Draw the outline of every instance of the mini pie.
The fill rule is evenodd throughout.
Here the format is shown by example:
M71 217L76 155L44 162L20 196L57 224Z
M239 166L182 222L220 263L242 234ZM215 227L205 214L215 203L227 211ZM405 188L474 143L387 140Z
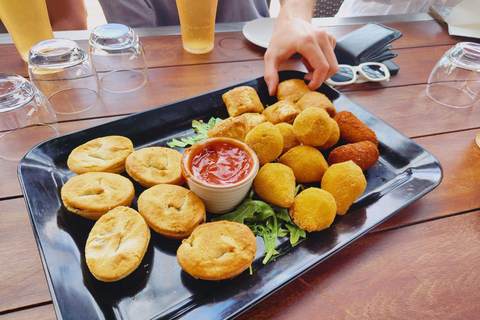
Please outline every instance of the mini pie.
M74 177L68 180L61 189L61 198L66 208L70 211L90 219L97 219L110 210L118 206L129 206L133 200L135 192L133 184L129 179L118 174L102 172L89 172Z
M181 170L181 162L182 154L174 149L163 147L147 147L135 151L126 159L126 171L132 178L144 187L148 188L158 184L170 184L181 185L185 182Z
M289 100L293 102L293 103L297 103L301 99L303 95L311 91L303 80L299 79L288 79L280 82L277 88L277 98L280 102L280 100Z
M150 229L140 214L132 208L121 206L113 209L101 217L95 224L90 232L86 243L85 252L86 262L89 269L96 279L106 282L111 282L121 280L130 274L138 267L142 260L148 247L150 239Z
M125 163L126 159L134 150L131 140L122 136L107 136L91 140L75 148L70 154L67 161L67 165L70 170L78 174L89 172L101 172L122 173L125 169Z
M247 86L241 86L233 89L223 94L222 98L226 106L228 114L232 117L238 116L244 113L262 113L264 109L263 105L256 91L253 87Z
M204 224L196 228L188 239L183 240L177 251L177 259L182 269L194 277L205 280L221 280L233 278L241 273L249 267L254 260L257 247L256 240L254 235L250 228L243 224L229 221L217 221Z
M144 218L149 226L158 233L168 238L179 239L187 238L197 226L205 222L206 218L206 212L204 204L200 198L188 189L176 185L160 184L143 191L140 195L137 202L139 212Z
M267 119L270 123L276 124L284 122L292 125L295 119L301 111L294 103L288 100L283 100L277 102L272 105L268 106L262 113Z

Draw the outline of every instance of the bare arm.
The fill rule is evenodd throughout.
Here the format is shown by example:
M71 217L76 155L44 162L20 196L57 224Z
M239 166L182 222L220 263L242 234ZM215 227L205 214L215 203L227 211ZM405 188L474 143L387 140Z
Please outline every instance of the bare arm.
M84 0L46 0L49 16L53 31L68 30L87 30L87 13L85 5Z
M316 0L280 0L281 5L281 9L276 21L274 31L268 48L265 54L265 78L271 95L275 95L278 82L278 72L280 64L288 59L295 53L300 53L303 57L302 61L309 72L305 77L305 80L310 81L309 88L313 90L317 89L322 83L326 79L335 74L338 70L337 60L333 51L336 43L335 38L324 30L312 25L311 21Z

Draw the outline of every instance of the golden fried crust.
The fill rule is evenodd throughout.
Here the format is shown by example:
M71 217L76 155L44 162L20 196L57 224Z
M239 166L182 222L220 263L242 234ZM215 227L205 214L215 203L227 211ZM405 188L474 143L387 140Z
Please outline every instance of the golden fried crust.
M211 280L215 281L233 278L240 274L250 266L254 260L257 247L255 236L251 230L245 225L240 223L228 221L218 221L204 224L196 228L188 239L183 240L177 251L177 258L182 269L194 277L205 280Z
M322 189L332 194L335 199L337 207L337 215L344 215L349 208L364 191L367 184L364 174L360 167L350 160L345 162L334 164L328 168L322 179L321 186Z
M294 133L297 139L303 144L315 147L323 146L329 138L332 130L332 124L329 119L331 119L326 111L320 108L308 108L300 113L295 120L293 124Z
M141 193L138 199L138 209L140 213L151 228L158 233L166 237L176 239L182 239L188 237L197 226L205 222L206 218L206 213L204 204L200 198L191 191L183 187L174 185L162 184L150 188Z
M279 130L282 135L283 139L283 147L282 154L286 153L286 152L292 148L297 146L301 144L300 143L296 138L293 131L293 125L286 123L280 123L275 125Z
M328 228L333 222L335 218L337 209L334 197L327 191L317 188L312 187L305 190L296 196L293 204L289 210L289 214L296 225L300 227L300 228L309 232L318 231Z
M221 121L212 127L207 133L209 138L216 137L221 137L232 138L243 142L245 141L245 137L249 130L246 119L245 120L244 114L236 117L230 117Z
M360 141L362 142L353 143L337 147L338 148L333 149L329 155L328 162L330 165L351 160L355 163L364 171L375 165L378 160L379 156L379 152L377 146L370 141Z
M336 121L332 118L330 118L331 127L332 129L329 137L325 143L319 147L317 148L320 150L327 150L331 148L337 144L340 138L340 130L338 125Z
M334 117L336 113L336 109L330 99L325 95L319 92L315 91L310 91L312 92L305 93L302 97L296 104L298 108L302 111L308 108L312 107L316 107L324 109L328 113L330 117Z
M246 134L245 142L249 147L253 149L257 156L259 160L260 165L268 163L276 159L281 153L283 149L283 138L280 132L273 124L269 122L265 122L257 126L250 131Z
M260 124L268 121L264 115L260 113L244 113L243 115L247 124L248 130L250 130Z
M135 192L133 184L129 179L118 174L99 172L91 172L73 177L66 182L61 190L61 198L66 208L70 211L90 219L98 219L104 214L110 210L118 206L129 206L133 200Z
M126 164L126 171L132 178L144 187L148 188L158 184L168 184L183 185L184 179L181 170L181 162L182 154L174 149L163 147L148 147L134 151L131 155L127 157Z
M262 114L266 117L268 121L274 124L282 123L283 122L292 124L295 119L300 112L297 106L292 102L288 100L279 101L268 107L264 110Z
M278 163L268 163L261 167L255 178L253 183L254 189L258 196L264 201L270 204L288 208L292 205L295 194L295 177L292 169L284 164Z
M241 86L233 89L223 94L222 97L227 109L227 111L230 117L235 117L248 112L258 113L262 113L264 109L263 105L256 91L253 87L245 86Z
M106 136L88 141L88 142L77 147L71 152L67 160L67 165L70 170L78 174L89 172L99 172L122 173L125 169L125 160L134 150L131 140L122 136Z
M341 111L335 115L334 120L339 124L341 138L348 143L353 143L363 141L370 141L378 146L378 140L375 132L359 119L352 113L348 111Z
M289 100L293 102L293 103L297 103L304 94L310 92L310 90L304 81L300 79L289 79L284 81L280 82L277 88L277 98L280 102L280 100Z
M300 145L291 149L279 158L279 162L286 165L292 169L297 183L308 183L320 181L328 168L328 164L323 155L320 151L312 147L304 145Z
M148 247L150 239L150 230L146 223L139 213L133 209L121 206L123 207L117 207L104 215L96 222L90 232L86 243L85 252L86 262L89 269L96 279L106 282L111 282L120 280L126 277L134 271L140 264Z

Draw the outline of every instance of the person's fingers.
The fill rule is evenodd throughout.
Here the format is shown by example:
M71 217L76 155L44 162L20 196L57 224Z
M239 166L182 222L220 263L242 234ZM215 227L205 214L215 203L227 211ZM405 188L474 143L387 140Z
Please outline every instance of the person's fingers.
M267 85L270 96L276 95L276 90L279 80L278 71L280 62L275 54L268 50L266 51L264 58L265 65L264 78Z

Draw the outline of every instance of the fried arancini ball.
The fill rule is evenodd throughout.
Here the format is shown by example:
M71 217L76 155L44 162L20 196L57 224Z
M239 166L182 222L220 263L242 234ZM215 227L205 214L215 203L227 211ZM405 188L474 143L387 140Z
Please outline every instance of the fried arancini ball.
M295 177L292 169L285 165L280 163L267 163L261 167L256 176L253 183L254 189L258 196L264 201L270 204L282 207L289 208L293 203L295 195Z
M240 86L233 89L223 94L222 98L226 106L229 116L235 117L247 112L255 112L259 113L263 112L264 108L262 103L256 91L253 87L247 86Z
M279 158L279 162L288 166L293 170L297 183L308 183L320 181L328 168L328 164L321 152L315 148L304 145L300 145L291 149Z
M329 155L328 162L330 165L351 160L354 162L364 171L371 167L375 165L378 160L379 156L379 152L377 146L373 142L369 141L362 141L360 142L347 144L333 149Z
M335 199L337 207L337 215L344 215L350 207L365 190L367 183L365 177L361 168L352 161L348 161L334 164L327 169L321 181L321 188L326 191L332 194Z
M296 138L293 131L293 125L288 123L280 123L275 125L280 131L282 135L283 139L283 147L282 154L283 154L292 148L297 146L301 144L300 143Z
M277 91L277 98L280 102L280 100L289 100L295 103L305 94L311 91L303 80L299 79L289 79L283 81L278 84Z
M245 143L254 150L259 160L260 165L268 163L274 160L280 156L283 149L283 139L281 134L279 130L273 124L269 122L265 122L257 126L248 132L245 138Z
M326 111L320 108L308 108L300 113L294 121L293 126L295 137L303 144L315 147L321 146L325 144L330 136L332 128L332 124L329 119L331 119Z
M322 230L328 228L333 222L335 218L337 209L334 197L328 192L319 188L312 187L303 191L295 197L293 205L289 208L289 216L293 219L294 223L302 229L309 232Z
M311 107L318 107L324 109L328 113L330 117L334 117L336 113L336 110L331 100L327 96L322 93L315 91L310 91L312 92L305 93L302 97L296 104L299 109L303 111L304 110Z
M330 122L332 125L332 129L329 137L327 141L321 146L317 148L320 150L327 150L331 148L337 144L340 138L340 130L338 125L336 121L331 118L330 117Z
M353 143L367 140L372 142L376 145L378 145L378 140L375 132L359 119L352 113L348 111L341 111L335 115L334 120L339 124L341 138L348 143Z
M269 106L264 110L262 114L267 118L267 120L274 124L276 124L284 122L292 124L296 117L301 112L299 108L292 102L288 100L282 100L284 101L279 101Z
M266 117L263 114L259 113L245 113L241 115L245 118L245 120L248 130L249 131L258 125L264 122L266 122L268 121Z
M227 118L216 124L207 132L208 138L217 137L221 137L232 138L243 142L245 141L245 137L249 130L244 115L239 115L241 116Z

